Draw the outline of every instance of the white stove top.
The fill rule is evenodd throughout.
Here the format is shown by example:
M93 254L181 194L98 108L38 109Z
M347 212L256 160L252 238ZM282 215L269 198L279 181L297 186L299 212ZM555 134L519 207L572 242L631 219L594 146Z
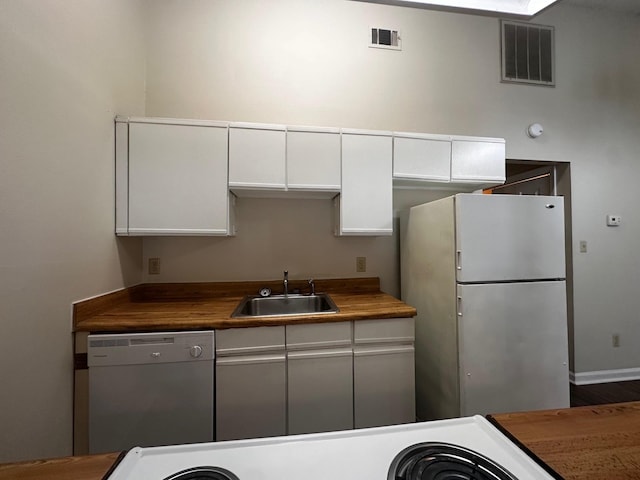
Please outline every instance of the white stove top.
M233 473L240 480L387 480L390 465L398 453L412 445L425 442L440 442L461 446L479 453L499 464L519 480L541 480L554 478L481 416L393 426L315 434L162 447L136 448L129 451L107 480L163 480L178 472L197 466L221 467Z

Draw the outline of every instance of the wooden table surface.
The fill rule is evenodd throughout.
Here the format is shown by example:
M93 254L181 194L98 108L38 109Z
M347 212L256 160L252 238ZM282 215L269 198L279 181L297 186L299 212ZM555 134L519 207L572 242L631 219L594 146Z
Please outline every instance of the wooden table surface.
M625 403L565 409L495 415L489 416L566 480L605 480L640 479L640 402Z
M640 402L552 410L494 415L490 417L566 480L623 480L640 479ZM106 473L119 454L110 454L76 457L69 457L49 460L0 465L0 480L100 480Z
M84 456L68 457L0 465L0 480L101 480L118 457L119 453Z

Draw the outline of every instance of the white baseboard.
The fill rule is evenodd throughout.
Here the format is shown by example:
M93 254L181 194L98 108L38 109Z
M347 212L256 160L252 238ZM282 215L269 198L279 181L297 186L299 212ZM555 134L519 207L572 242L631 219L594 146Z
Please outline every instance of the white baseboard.
M628 369L607 370L588 372L584 372L578 373L570 372L570 382L576 385L584 385L632 380L640 380L640 368L626 368Z

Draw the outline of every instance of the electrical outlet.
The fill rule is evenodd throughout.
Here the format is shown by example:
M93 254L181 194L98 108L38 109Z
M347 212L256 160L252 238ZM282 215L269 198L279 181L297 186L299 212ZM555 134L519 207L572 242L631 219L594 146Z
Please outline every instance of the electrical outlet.
M587 253L587 241L583 240L582 239L579 243L580 254L581 253Z
M356 272L366 272L366 257L356 257Z
M152 275L156 275L160 274L160 258L156 257L152 258L148 258L148 274Z
M620 335L618 334L613 334L612 337L612 343L613 347L620 347Z

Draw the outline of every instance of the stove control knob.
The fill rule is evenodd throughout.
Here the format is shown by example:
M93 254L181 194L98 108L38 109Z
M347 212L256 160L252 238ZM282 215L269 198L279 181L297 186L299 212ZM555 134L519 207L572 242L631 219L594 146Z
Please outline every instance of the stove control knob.
M190 353L191 357L196 358L200 357L202 355L202 351L203 351L202 347L198 345L195 345L190 347Z

